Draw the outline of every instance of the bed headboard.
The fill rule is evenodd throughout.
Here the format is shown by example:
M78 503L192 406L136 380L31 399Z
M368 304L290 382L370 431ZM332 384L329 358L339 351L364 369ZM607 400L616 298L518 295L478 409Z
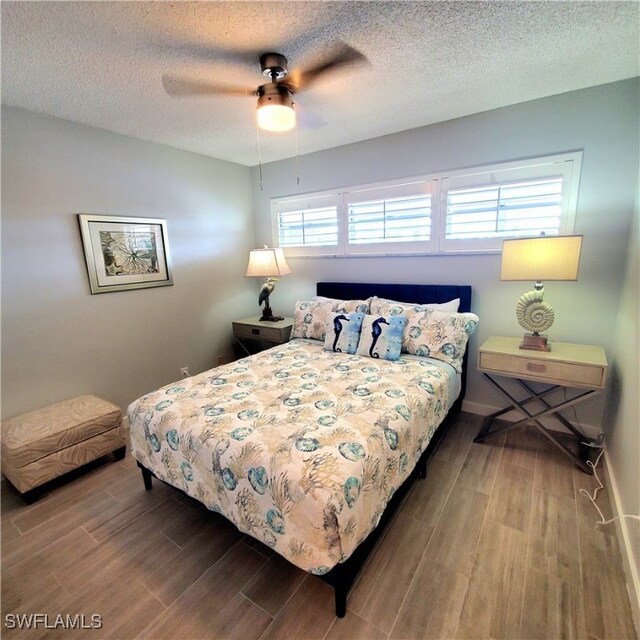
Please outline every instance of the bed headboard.
M398 284L355 283L345 282L318 282L316 287L317 295L344 300L357 299L366 299L372 296L376 296L402 302L425 304L430 303L442 303L456 298L460 298L459 312L471 312L471 303L472 289L470 285L442 285ZM461 394L451 410L460 411L466 388L468 357L468 348L463 361L461 383Z
M323 282L317 282L317 295L345 300L354 299L366 299L372 296L376 296L401 302L418 303L422 304L429 303L443 303L456 298L460 298L459 312L466 312L471 311L471 286L467 285L380 284L370 283Z

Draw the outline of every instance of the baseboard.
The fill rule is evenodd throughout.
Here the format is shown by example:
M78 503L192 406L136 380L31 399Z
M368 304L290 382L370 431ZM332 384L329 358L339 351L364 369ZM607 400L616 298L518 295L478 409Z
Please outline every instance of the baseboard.
M627 519L621 518L615 522L617 538L618 538L629 597L637 635L640 637L640 568L635 564ZM605 449L605 473L613 514L615 518L623 513L617 482L611 466L608 453Z
M464 400L462 404L462 410L466 412L478 415L488 415L497 411L502 407L498 407ZM600 427L593 425L581 424L580 428L588 438L597 439L601 431ZM507 421L514 422L523 417L521 413L515 409L510 412L502 415L499 419ZM554 420L550 420L547 422L543 419L544 424L551 430L567 433L567 430Z

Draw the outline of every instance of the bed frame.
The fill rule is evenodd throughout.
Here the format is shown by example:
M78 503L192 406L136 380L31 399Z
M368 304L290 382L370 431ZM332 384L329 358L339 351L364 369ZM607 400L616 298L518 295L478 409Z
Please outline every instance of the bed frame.
M396 491L387 505L377 526L362 543L358 546L347 560L334 566L329 572L319 577L334 588L336 617L345 617L348 593L361 569L412 485L416 477L426 478L427 462L446 433L455 416L460 412L466 387L468 356L468 350L463 359L461 382L461 390L459 396L438 428L411 474ZM319 282L317 288L317 295L344 300L365 299L375 295L401 302L422 303L442 303L460 297L460 312L470 311L471 303L471 285L425 285ZM145 489L151 490L154 473L138 462L143 478Z

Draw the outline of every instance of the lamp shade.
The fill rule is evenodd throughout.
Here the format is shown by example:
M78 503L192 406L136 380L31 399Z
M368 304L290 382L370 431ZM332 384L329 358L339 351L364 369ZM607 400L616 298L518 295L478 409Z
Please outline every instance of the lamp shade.
M582 236L578 235L570 236L544 236L532 238L510 239L503 241L501 273L501 280L512 281L526 280L541 281L573 281L577 280L582 241Z
M281 248L265 248L261 249L254 249L250 250L249 260L246 273L246 277L278 277L290 274L291 270L286 262L284 254Z

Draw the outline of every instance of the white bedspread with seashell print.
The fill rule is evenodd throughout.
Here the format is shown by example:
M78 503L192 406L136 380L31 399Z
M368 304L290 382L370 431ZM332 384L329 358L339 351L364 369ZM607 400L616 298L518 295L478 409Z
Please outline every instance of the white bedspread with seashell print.
M448 410L450 386L446 371L426 360L402 356L395 362L325 351L322 342L296 340L169 385L140 398L129 406L132 454L159 477L230 519L240 530L262 541L300 568L320 575L347 558L376 525L389 498L407 477Z

